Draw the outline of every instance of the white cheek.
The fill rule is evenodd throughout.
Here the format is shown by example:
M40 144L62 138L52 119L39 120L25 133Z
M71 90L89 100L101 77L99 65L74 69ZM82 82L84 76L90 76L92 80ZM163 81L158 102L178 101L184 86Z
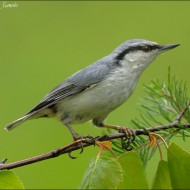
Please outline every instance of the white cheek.
M126 55L125 58L127 60L130 62L137 62L142 61L145 57L146 59L146 57L143 52L139 51L138 53L136 52L132 52Z
M131 62L135 62L138 58L136 54L131 53L130 55L126 55L125 58L127 61Z

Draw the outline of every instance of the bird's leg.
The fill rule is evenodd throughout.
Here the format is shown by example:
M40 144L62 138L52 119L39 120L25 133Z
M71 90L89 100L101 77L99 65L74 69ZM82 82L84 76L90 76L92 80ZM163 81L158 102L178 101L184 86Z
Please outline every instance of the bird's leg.
M81 140L90 139L90 140L94 139L91 135L83 136L80 135L75 132L72 127L68 124L66 125L70 132L75 142L77 140Z
M81 136L75 132L71 126L69 125L71 124L66 124L66 125L70 132L74 140L74 141L82 139L82 136Z
M125 137L121 138L121 141L122 147L129 151L133 148L130 147L130 145L135 139L136 135L134 131L135 130L132 130L126 127L118 126L111 125L105 124L104 123L102 127L112 129L119 131L117 132L125 133ZM127 139L127 143L125 142Z
M95 142L94 138L90 135L84 136L82 136L76 133L70 125L71 124L66 124L66 125L70 132L72 136L74 141L80 141L81 145L81 148L80 155L83 151L83 143L81 142L86 142L87 144L90 140L90 143L93 139L94 143L95 143ZM71 154L71 153L70 151L68 154L70 158L74 159L77 157L73 157Z

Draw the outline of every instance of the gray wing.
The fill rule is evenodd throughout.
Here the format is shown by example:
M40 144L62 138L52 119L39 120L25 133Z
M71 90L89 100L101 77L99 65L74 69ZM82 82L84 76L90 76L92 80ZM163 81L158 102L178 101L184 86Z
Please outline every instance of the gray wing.
M62 83L55 88L41 100L39 104L32 109L28 114L33 112L37 112L45 108L49 107L53 105L60 100L72 95L77 94L85 90L91 86L91 85L98 84L98 83L106 78L116 66L116 62L115 64L112 58L111 60L111 55L103 58L97 61L91 65L79 71L67 79Z

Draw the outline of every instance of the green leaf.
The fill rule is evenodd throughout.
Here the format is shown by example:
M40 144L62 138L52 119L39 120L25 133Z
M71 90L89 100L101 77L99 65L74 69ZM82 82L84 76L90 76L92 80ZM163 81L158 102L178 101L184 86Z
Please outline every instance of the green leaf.
M154 183L152 189L172 189L171 183L170 176L168 168L168 163L165 161L161 160L159 163L156 175L154 181Z
M113 158L106 157L100 156L101 157L93 158L91 161L86 171L79 189L116 189L118 184L123 180L123 178L122 169L120 164L117 159Z
M122 168L124 176L123 175L123 180L118 187L118 189L148 189L148 183L146 177L145 172L142 161L141 160L136 152L131 151L131 152L123 154L118 158Z
M0 189L24 189L24 187L21 181L16 174L10 171L0 171Z
M178 146L176 144L172 143L169 148L168 151L168 165L170 173L172 187L175 189L190 189L190 179L189 181L190 173L190 154Z

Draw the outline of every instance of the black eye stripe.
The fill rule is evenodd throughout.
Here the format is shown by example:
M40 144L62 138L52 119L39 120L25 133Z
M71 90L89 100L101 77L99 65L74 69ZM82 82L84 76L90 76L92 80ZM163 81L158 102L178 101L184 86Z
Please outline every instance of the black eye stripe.
M147 52L157 49L159 49L159 46L157 45L145 45L141 47L140 50L145 51L143 52Z
M136 51L140 51L147 52L157 49L159 49L159 45L155 44L156 45L144 45L134 46L134 47L132 46L126 49L122 52L117 55L116 59L122 60L127 53Z

